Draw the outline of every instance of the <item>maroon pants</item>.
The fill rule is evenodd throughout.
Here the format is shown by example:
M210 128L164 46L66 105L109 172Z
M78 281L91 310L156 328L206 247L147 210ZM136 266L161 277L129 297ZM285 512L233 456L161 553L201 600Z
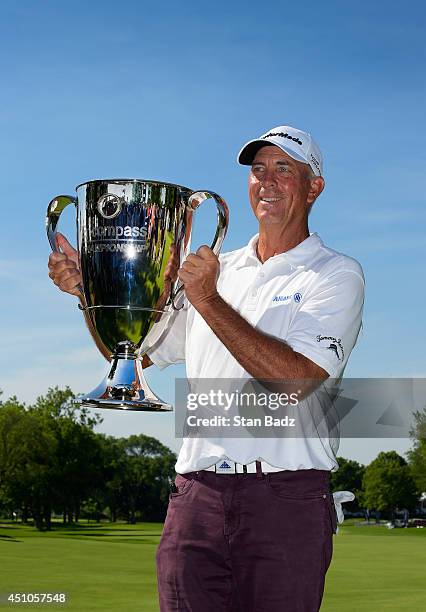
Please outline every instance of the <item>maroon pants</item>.
M205 471L193 472L177 476L175 481L177 492L171 493L164 529L157 552L157 574L161 612L317 612L320 608L324 587L325 575L330 563L332 554L332 536L336 529L337 520L329 485L329 472L317 470L301 470L262 474L217 474Z

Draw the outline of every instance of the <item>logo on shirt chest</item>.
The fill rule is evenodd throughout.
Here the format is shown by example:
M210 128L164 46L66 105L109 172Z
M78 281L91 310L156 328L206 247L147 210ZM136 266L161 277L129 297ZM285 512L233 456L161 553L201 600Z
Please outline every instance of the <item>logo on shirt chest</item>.
M300 292L296 292L298 293L283 295L275 295L272 300L274 302L289 302L293 299L295 303L300 303L300 302L302 298L302 294Z

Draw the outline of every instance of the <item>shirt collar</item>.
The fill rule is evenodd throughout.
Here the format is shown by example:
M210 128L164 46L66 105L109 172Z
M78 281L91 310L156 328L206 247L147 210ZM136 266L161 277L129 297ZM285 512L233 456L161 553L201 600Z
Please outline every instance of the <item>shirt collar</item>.
M303 241L288 251L274 256L267 261L281 262L290 264L293 268L302 268L306 267L323 243L317 233L313 233ZM255 234L250 240L243 252L241 259L235 267L239 268L247 266L262 265L261 261L257 258L257 246L259 234Z

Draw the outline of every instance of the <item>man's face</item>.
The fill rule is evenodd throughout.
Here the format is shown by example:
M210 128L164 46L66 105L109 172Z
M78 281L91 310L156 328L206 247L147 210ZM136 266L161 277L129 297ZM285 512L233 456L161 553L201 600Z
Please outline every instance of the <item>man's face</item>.
M263 225L280 224L283 228L287 226L297 227L298 224L305 225L311 205L322 190L324 183L321 177L310 178L310 170L308 165L295 160L275 146L264 146L257 153L253 161L249 177L249 195L251 206L258 221Z

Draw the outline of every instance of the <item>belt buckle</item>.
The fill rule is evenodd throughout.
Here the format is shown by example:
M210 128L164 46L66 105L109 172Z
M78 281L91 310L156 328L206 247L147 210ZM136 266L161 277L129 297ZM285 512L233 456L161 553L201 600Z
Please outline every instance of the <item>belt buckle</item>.
M237 473L236 466L235 462L231 460L227 459L222 459L222 460L215 464L215 473L220 474L233 474Z
M220 474L241 474L241 473L245 474L249 473L248 464L241 464L226 458L221 460L215 464L215 473Z

